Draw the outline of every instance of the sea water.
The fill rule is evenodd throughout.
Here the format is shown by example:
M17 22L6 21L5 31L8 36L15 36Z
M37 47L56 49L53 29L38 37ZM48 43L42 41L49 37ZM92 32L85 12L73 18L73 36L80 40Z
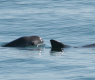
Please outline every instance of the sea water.
M95 0L0 0L0 45L2 45L18 38L24 36L29 36L36 35L41 37L44 41L44 43L45 47L41 47L41 49L34 49L34 50L30 48L24 49L13 48L7 47L0 47L0 80L95 80L95 48L81 48L81 45L82 46L90 44L95 43ZM50 39L54 39L60 41L65 44L68 45L72 46L71 48L67 48L62 52L52 52L51 50ZM72 48L74 47L80 47L80 48Z

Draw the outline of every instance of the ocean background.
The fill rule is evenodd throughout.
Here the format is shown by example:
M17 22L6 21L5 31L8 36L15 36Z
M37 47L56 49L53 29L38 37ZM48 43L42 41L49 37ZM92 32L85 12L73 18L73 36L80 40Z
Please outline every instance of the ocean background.
M95 0L0 0L0 45L2 45L18 38L24 36L31 36L36 35L41 37L44 41L45 47L41 47L41 49L33 49L29 48L25 49L12 48L8 47L0 47L0 80L95 80L95 48L81 48L81 45L82 46L90 44L95 43ZM50 39L54 39L60 41L65 44L68 45L72 46L71 48L67 48L62 52L52 52L51 50ZM80 47L80 48L72 48L74 47Z

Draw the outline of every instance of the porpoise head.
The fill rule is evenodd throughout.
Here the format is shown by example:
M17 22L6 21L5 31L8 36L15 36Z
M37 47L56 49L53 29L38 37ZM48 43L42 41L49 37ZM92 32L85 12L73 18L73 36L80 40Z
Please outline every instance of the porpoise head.
M31 44L30 42L31 46L35 45L39 46L37 45L42 45L44 43L43 39L38 36L30 36Z
M41 40L43 39L38 36L23 36L25 37L21 37L8 43L2 46L5 47L21 47L34 46L42 45L44 42L45 41Z

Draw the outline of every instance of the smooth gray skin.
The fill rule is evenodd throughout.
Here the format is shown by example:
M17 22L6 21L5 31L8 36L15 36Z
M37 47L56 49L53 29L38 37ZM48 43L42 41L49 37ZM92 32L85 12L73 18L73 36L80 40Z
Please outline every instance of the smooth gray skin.
M25 37L21 37L8 43L2 46L5 47L25 47L30 46L41 45L45 42L38 36L28 36L30 37L26 36Z
M62 48L71 47L69 46L64 44L58 41L52 39L50 40L52 48L53 49L58 49ZM91 47L95 47L95 44L89 44L91 45L81 46L87 48ZM79 47L75 47L73 48L77 48Z

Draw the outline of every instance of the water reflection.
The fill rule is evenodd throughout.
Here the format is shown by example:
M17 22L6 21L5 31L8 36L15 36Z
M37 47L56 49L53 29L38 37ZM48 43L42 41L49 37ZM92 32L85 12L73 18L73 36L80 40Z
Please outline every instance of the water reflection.
M37 47L33 48L28 48L30 47L26 48L19 48L20 52L20 54L21 54L28 57L33 57L39 55L37 56L41 56L44 50L44 48L39 48L41 47L35 48Z
M64 52L64 49L60 48L51 48L50 55L53 56L62 56Z
M18 48L19 50L23 50L34 51L43 51L44 48Z
M62 48L51 48L51 51L62 52L65 50Z

